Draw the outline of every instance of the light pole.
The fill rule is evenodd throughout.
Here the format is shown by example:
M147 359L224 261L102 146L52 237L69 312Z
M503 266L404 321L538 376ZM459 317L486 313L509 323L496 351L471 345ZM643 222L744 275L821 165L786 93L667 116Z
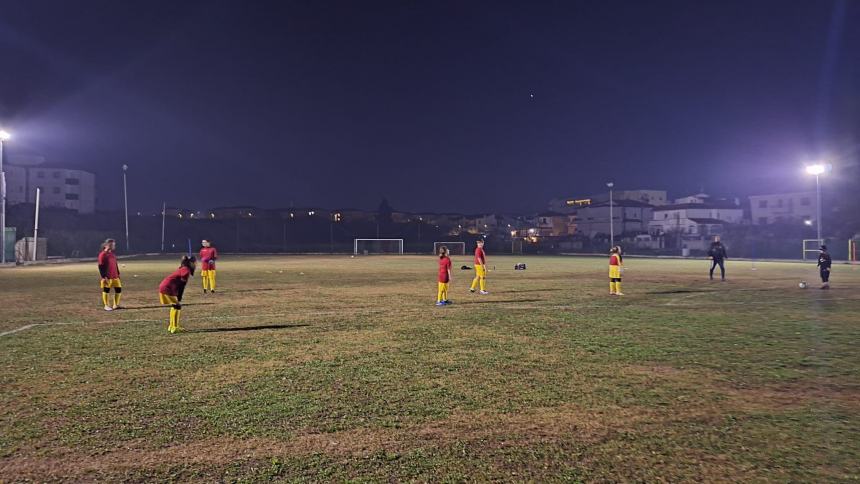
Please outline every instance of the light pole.
M822 235L822 204L820 180L820 176L826 172L828 168L828 166L824 164L814 164L806 167L807 174L815 176L816 182L816 194L817 198L816 207L817 234L817 238L819 245L823 244Z
M0 130L0 255L0 263L5 264L6 262L6 235L5 214L6 192L6 186L5 173L3 170L3 143L11 138L11 136L7 131Z
M614 247L614 227L613 192L614 182L609 182L605 185L609 188L609 195L610 229L610 247Z
M125 223L126 249L126 253L129 254L130 252L129 230L128 215L127 190L127 171L128 167L125 163L122 167L123 171L123 187L124 201Z

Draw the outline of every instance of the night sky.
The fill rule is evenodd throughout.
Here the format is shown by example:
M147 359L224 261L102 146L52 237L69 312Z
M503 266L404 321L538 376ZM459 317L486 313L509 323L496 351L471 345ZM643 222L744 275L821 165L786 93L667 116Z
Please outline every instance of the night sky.
M860 153L860 1L632 1L490 2L444 1L163 2L3 0L0 9L0 124L17 136L7 144L7 160L42 155L50 164L96 171L103 208L121 208L121 164L130 164L129 199L133 209L157 211L162 203L190 208L245 204L269 207L304 206L375 208L384 195L396 209L438 211L521 211L543 209L550 197L596 192L610 179L620 188L667 188L674 197L703 189L721 195L742 195L813 186L802 174L803 162L825 156L838 166L856 164Z

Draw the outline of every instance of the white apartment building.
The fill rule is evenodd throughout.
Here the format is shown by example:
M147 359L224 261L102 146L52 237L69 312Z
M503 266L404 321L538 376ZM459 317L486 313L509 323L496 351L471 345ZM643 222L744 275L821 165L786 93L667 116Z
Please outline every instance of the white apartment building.
M756 225L764 225L776 223L786 223L810 221L816 219L817 207L817 199L814 191L750 196L751 222Z
M95 175L86 171L60 168L51 168L40 166L25 166L5 165L3 170L6 174L7 190L7 203L11 205L23 203L35 203L35 194L36 188L41 188L40 203L42 207L71 209L81 213L93 213L95 209Z

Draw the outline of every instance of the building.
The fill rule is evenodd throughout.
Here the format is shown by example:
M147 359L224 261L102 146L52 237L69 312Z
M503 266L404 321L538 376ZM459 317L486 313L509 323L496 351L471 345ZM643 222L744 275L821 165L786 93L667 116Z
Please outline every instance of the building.
M60 208L73 210L79 213L93 213L95 209L95 175L86 171L62 168L51 168L43 166L26 166L6 165L3 170L6 174L7 192L7 202L11 205L25 203L35 203L35 193L37 188L41 188L40 205L47 208Z
M649 204L634 200L617 200L613 199L613 204L611 212L613 224L610 230L610 207L609 202L593 203L578 208L568 214L568 225L574 229L568 233L583 235L592 238L599 235L609 236L611 229L618 237L635 235L648 232L649 222L652 218L653 207Z
M542 212L537 215L537 222L536 233L540 236L562 236L568 234L568 217L567 215L555 212Z
M613 191L612 195L613 201L620 201L625 200L643 203L652 206L661 206L668 203L667 192L664 190L650 190L641 189L637 190L621 190ZM609 192L605 192L600 194L578 197L559 198L549 201L549 210L562 213L573 213L576 209L596 203L608 203L609 199Z
M672 245L676 245L684 249L705 250L710 242L712 236L721 234L725 224L740 224L743 220L743 210L740 206L730 203L713 203L698 202L668 205L653 208L652 218L648 225L650 234L668 239Z
M756 225L764 225L778 223L801 223L813 221L817 215L817 200L815 191L797 192L767 195L750 196L750 210L752 223Z

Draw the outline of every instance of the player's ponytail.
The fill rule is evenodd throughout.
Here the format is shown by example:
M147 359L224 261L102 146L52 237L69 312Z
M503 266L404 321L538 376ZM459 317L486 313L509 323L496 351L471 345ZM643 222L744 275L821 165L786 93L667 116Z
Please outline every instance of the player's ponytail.
M190 271L193 276L195 271L196 265L196 258L193 256L184 255L181 261L181 267L187 267Z
M115 243L115 239L109 238L107 238L101 245L102 250L112 243Z
M445 257L448 256L449 251L448 250L447 246L441 246L439 250L439 255L440 259Z

